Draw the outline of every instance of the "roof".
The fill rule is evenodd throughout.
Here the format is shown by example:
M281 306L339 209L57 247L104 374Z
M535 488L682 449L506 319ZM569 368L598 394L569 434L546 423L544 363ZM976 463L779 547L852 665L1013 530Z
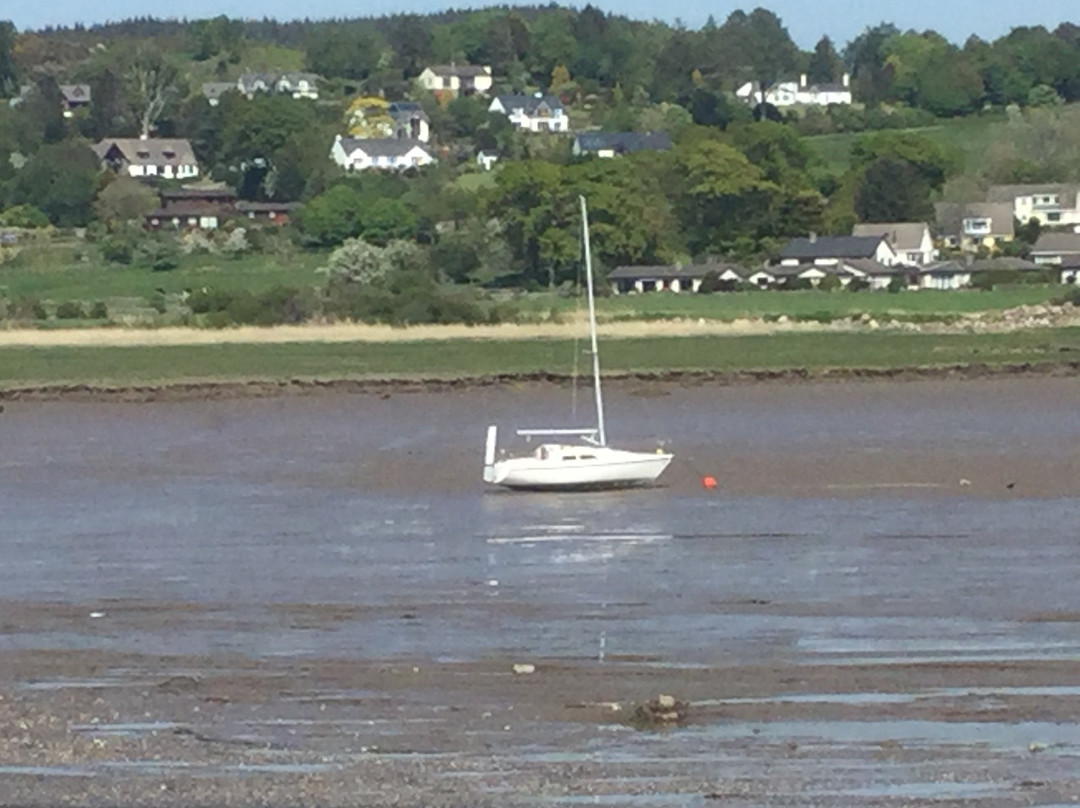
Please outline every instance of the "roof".
M911 272L913 268L906 265L887 266L874 259L848 259L841 262L840 269L855 270L854 274L861 274L869 276L896 275Z
M91 87L87 84L76 84L74 85L59 85L59 89L65 102L70 103L89 103L91 100Z
M851 235L858 237L873 236L884 236L894 249L907 251L921 249L923 237L929 227L925 222L905 222L903 223L871 223L855 224Z
M1015 231L1012 203L967 203L941 202L935 204L936 219L941 232L948 236L958 236L962 234L963 221L972 218L987 218L991 220L991 235L997 237L1012 237Z
M474 77L484 75L491 75L491 66L461 65L451 64L449 65L433 65L428 68L436 75L441 76Z
M1080 234L1064 232L1047 232L1041 234L1032 249L1032 254L1080 254Z
M277 75L276 79L276 83L285 82L292 85L295 85L305 81L311 84L318 82L322 78L318 74L303 72L288 72Z
M1075 207L1077 196L1078 186L1069 184L1052 184L1019 184L991 186L987 192L986 201L990 202L1014 204L1016 198L1040 195L1050 195L1057 194L1060 198L1060 203L1067 207Z
M868 258L874 256L884 236L828 236L792 239L781 253L781 258L787 259L848 258Z
M1041 265L1015 257L998 257L992 258L979 259L969 262L958 260L937 263L916 269L925 274L960 273L995 271L1043 271L1057 269L1057 265Z
M188 186L177 189L162 189L159 193L161 200L170 199L174 200L189 199L196 199L235 200L237 195L234 189L210 186L206 187L192 187Z
M228 92L233 92L237 91L237 86L235 82L207 82L202 84L202 95L208 99L216 99Z
M607 276L608 280L670 279L701 279L712 273L722 274L726 271L732 271L744 278L747 274L746 268L735 264L727 263L710 263L694 265L660 265L620 266L611 271Z
M669 150L672 146L672 141L666 132L651 132L647 133L629 132L587 132L576 135L576 145L581 151L594 152L605 150L611 150L617 153L626 153L649 150L658 151Z
M351 154L357 151L361 151L368 156L404 156L415 148L419 148L430 155L429 151L422 142L416 140L404 138L383 138L367 139L347 137L341 137L340 142L346 154Z
M242 200L237 202L236 209L239 212L290 212L298 209L302 207L302 203L298 202L257 202Z
M190 143L186 138L113 138L100 141L92 147L102 160L115 148L127 163L139 165L196 165L197 161Z
M390 104L387 110L388 114L397 122L406 122L415 119L430 121L429 117L420 104L413 102L395 102Z
M520 95L516 94L504 94L495 97L495 99L507 113L519 108L531 116L544 103L550 110L563 109L563 104L557 96L550 94Z
M258 84L263 84L268 90L272 88L276 82L278 76L268 73L259 73L249 72L241 75L237 81L236 86L246 92L250 92L256 89Z

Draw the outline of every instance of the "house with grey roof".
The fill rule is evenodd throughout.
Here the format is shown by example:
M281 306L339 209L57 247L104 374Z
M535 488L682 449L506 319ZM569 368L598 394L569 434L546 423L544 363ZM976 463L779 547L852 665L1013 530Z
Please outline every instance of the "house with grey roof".
M666 151L671 149L672 143L670 136L665 132L580 132L575 135L572 149L574 156L590 155L607 158L640 151Z
M1023 225L1035 219L1042 227L1066 227L1073 229L1080 227L1080 205L1077 200L1080 186L1073 184L1023 184L991 186L987 193L986 202L1012 205L1013 217Z
M199 176L199 167L192 147L188 139L178 138L107 138L92 146L104 166L136 178L191 179Z
M792 239L781 252L779 265L794 266L807 263L823 266L836 265L845 260L856 259L872 259L885 266L891 266L900 262L897 253L884 235L848 236L812 236Z
M59 86L62 99L64 117L71 118L77 110L90 107L92 98L91 87L87 84L65 84Z
M569 120L562 103L556 95L537 93L533 95L507 94L496 96L489 106L489 112L505 115L518 129L531 132L551 132L564 133L569 132Z
M869 223L855 224L851 234L856 237L881 236L886 238L898 257L898 262L914 266L926 266L937 260L938 253L928 224L924 222L903 222L899 223Z
M460 65L452 63L448 65L437 65L426 67L417 78L418 83L427 90L438 95L467 96L478 94L483 95L491 90L493 83L492 70L491 66Z
M1005 202L959 203L951 202L935 203L935 208L938 230L945 242L950 246L972 252L981 248L996 250L1001 243L1012 242L1015 237L1015 225L1013 204Z
M318 83L322 78L315 74L299 72L269 73L245 72L234 82L207 82L202 85L202 93L211 106L217 106L225 93L235 91L250 99L260 93L269 93L289 96L295 99L303 98L317 100L319 96Z
M1080 234L1064 232L1047 232L1040 235L1029 256L1034 263L1049 269L1056 269L1059 273L1059 281L1064 284L1080 284Z
M607 277L614 294L626 294L667 291L674 292L698 292L705 277L715 274L720 282L739 283L747 279L749 270L735 264L714 262L705 264L660 266L654 265L628 266L620 266L611 271Z
M419 103L408 101L399 101L389 104L387 111L393 123L395 137L409 139L427 143L431 139L430 119Z
M925 289L950 290L968 288L977 275L988 272L1045 272L1047 268L1017 257L998 257L975 259L968 256L961 259L937 263L920 268L919 287Z
M427 146L419 141L401 138L362 139L337 135L330 151L331 159L346 170L368 170L372 169L396 171L421 167L437 161Z

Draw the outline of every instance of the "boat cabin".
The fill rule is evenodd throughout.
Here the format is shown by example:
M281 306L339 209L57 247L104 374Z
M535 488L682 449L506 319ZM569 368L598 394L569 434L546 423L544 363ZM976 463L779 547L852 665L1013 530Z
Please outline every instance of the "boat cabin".
M543 444L536 449L533 456L538 460L550 462L567 462L591 460L596 460L597 456L594 450L588 446L583 446L556 444Z

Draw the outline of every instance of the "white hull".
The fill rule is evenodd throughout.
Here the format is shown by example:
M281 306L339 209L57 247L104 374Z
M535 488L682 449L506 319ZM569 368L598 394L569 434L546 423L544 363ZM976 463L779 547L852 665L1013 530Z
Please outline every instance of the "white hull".
M672 460L672 454L625 451L605 447L550 445L542 447L532 456L507 458L493 463L485 469L485 480L489 483L515 489L550 490L584 490L647 485L655 482Z

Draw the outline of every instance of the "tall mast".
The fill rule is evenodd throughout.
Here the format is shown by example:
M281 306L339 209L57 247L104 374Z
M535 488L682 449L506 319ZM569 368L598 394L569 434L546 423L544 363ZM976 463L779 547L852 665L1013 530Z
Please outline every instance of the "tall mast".
M594 296L594 286L591 261L591 255L587 209L585 196L579 196L582 216L583 240L590 330L591 349L593 364L594 387L597 419L597 438L599 446L606 446L606 440L598 348L597 329Z

